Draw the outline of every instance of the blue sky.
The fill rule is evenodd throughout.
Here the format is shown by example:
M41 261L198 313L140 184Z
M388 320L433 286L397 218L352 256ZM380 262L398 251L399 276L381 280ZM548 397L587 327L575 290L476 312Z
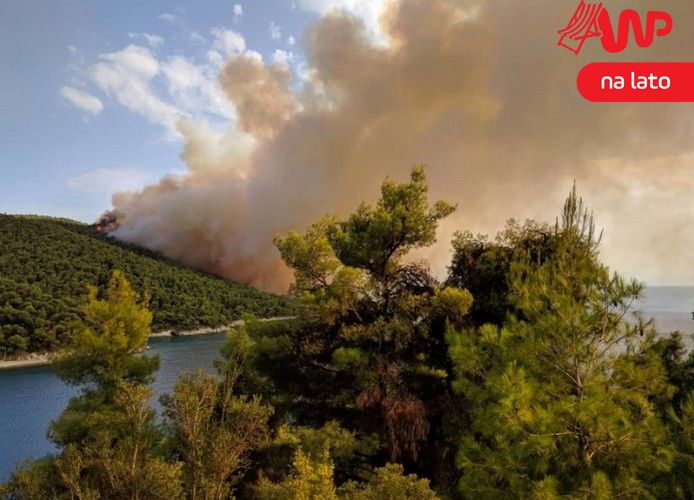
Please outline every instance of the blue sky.
M216 0L201 2L131 1L77 1L6 0L0 4L0 201L0 212L47 214L91 221L109 206L112 191L137 188L168 173L184 170L179 155L182 145L174 126L177 116L193 116L223 128L235 115L217 85L218 70L225 56L238 51L256 51L264 60L285 59L300 79L303 61L300 44L304 28L321 13L334 6L344 7L358 13L373 10L368 1L312 0Z

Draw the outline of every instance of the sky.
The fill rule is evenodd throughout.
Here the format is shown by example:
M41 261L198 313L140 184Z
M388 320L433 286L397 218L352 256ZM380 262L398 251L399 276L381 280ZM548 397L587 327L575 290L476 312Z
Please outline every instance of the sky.
M674 31L645 49L631 45L621 54L608 54L593 39L578 57L557 45L557 30L566 26L579 0L342 0L76 1L6 0L0 3L0 213L39 213L91 222L112 206L122 223L113 236L158 251L188 264L269 290L282 291L291 279L272 244L273 234L302 229L325 213L348 214L360 201L374 201L382 178L406 179L411 164L426 163L433 196L457 203L458 211L440 226L439 243L423 254L441 277L450 258L450 239L457 229L495 234L511 216L552 222L573 182L595 212L597 227L605 229L601 255L612 268L652 284L694 285L691 251L694 242L694 111L691 104L593 104L581 99L575 88L576 75L585 64L595 61L691 61L694 53L694 1L660 0L657 6L673 15ZM654 6L653 0L603 0L615 23L620 10L631 7L643 15Z
M49 214L91 222L110 206L113 191L138 188L168 173L184 170L180 156L182 141L174 126L177 116L188 116L219 125L233 117L233 108L221 94L217 79L222 62L231 52L255 51L266 60L287 59L294 71L302 71L301 37L305 26L332 5L320 0L277 1L271 0L185 2L124 0L119 2L65 0L50 2L35 0L7 0L0 4L0 212ZM350 1L340 3L356 12L369 10L368 2Z

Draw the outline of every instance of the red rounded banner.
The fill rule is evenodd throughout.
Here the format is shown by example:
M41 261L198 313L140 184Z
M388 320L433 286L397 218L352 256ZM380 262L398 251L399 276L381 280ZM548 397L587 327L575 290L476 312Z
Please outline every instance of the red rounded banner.
M624 62L616 63L600 62L587 65L580 72L577 79L577 86L580 93L585 99L594 102L694 102L694 62Z

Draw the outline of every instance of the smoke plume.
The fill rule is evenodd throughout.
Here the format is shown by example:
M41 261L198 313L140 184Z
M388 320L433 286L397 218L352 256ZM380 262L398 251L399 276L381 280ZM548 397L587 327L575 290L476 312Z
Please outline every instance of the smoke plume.
M581 100L574 83L581 66L597 60L691 60L694 31L683 25L694 17L694 3L677 0L604 2L614 19L623 8L669 10L676 26L669 37L656 40L650 49L631 48L618 55L605 54L598 41L588 42L579 57L557 46L557 31L567 25L578 1L440 0L402 0L388 3L380 19L386 42L373 42L362 20L340 11L329 12L306 31L304 48L309 65L306 81L298 85L285 65L263 63L256 55L234 55L221 71L220 83L239 116L224 135L201 123L183 120L178 127L186 142L181 156L189 168L185 175L167 177L137 193L117 193L112 201L120 225L114 236L158 251L196 267L269 290L284 291L291 277L272 245L273 234L304 228L325 213L345 214L363 200L374 201L383 177L405 179L411 164L427 164L432 196L458 203L458 211L442 228L439 245L428 254L441 270L447 261L450 233L461 228L487 232L499 230L507 217L553 219L573 180L596 210L598 225L606 227L605 257L622 271L653 281L694 281L694 268L684 260L694 241L692 229L694 173L694 110L687 104L594 104Z

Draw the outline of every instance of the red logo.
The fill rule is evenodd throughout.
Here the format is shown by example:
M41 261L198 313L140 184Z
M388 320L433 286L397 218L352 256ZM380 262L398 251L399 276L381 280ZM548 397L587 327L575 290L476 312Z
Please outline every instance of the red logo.
M578 55L589 38L599 37L603 47L607 52L615 53L623 51L628 46L629 34L633 29L634 38L638 46L643 48L651 46L656 36L663 37L671 33L673 26L672 18L669 13L661 11L651 11L647 13L645 32L639 13L634 10L628 9L620 13L617 33L613 28L609 13L602 3L587 3L581 0L568 25L564 29L557 31L561 36L557 45L564 47Z

